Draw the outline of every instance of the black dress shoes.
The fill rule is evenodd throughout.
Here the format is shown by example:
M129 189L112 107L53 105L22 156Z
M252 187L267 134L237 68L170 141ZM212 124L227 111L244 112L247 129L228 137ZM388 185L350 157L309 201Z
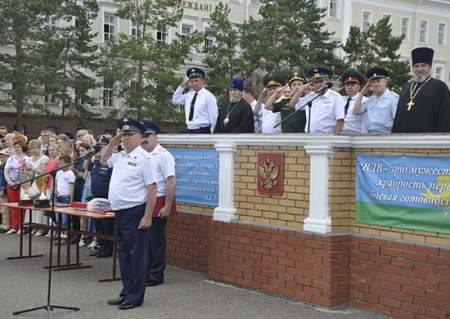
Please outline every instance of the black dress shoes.
M104 252L100 252L96 254L96 257L101 258L107 257L111 257L112 255L112 253Z
M118 297L120 298L111 299L106 302L110 305L120 305L125 302L126 302L126 299L123 297Z
M159 281L155 281L152 280L148 281L147 280L146 285L147 287L151 287L163 284L164 282L164 280Z
M135 308L141 306L141 304L135 304L131 302L127 301L125 301L121 304L120 304L118 308L121 310L127 310Z

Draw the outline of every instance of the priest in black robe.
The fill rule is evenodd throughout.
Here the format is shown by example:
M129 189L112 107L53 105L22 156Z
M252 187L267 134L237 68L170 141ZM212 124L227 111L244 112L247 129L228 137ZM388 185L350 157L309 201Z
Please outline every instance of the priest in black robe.
M412 50L412 61L413 79L405 84L400 95L397 110L392 129L392 133L421 133L450 132L450 92L448 87L444 82L431 77L431 68L434 52L431 48L422 47Z
M253 112L251 106L242 98L242 94L244 83L242 79L238 78L234 78L230 83L229 88L229 102L224 105L219 111L216 125L214 129L214 133L254 133L254 125Z

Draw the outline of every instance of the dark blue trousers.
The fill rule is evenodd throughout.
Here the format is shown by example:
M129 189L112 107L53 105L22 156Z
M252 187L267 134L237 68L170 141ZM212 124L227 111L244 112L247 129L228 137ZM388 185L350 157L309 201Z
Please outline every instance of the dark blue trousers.
M165 230L167 219L165 218L163 219L156 217L152 219L152 225L150 228L150 239L149 262L149 271L147 281L162 282L164 279L164 272L166 264L165 261L166 249L166 245Z
M146 286L145 286L148 273L148 256L150 239L149 234L149 230L138 230L139 223L145 212L145 204L144 204L127 209L115 211L115 230L117 241L119 262L123 287L120 296L126 298L127 301L137 304L142 304L144 299Z

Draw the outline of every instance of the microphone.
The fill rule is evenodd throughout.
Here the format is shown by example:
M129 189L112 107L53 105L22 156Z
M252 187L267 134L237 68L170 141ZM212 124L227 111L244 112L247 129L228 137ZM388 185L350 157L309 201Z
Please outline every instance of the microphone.
M84 152L80 154L80 159L87 159L93 155L97 153L101 150L101 146L97 144L91 149Z
M329 82L326 84L327 85L319 89L314 92L316 94L321 94L325 92L325 91L333 86L333 83L331 82Z

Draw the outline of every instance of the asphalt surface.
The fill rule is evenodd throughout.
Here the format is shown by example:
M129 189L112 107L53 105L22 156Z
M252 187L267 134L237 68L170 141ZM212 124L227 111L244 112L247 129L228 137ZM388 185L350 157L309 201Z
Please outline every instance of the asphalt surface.
M159 286L147 288L145 300L141 307L125 311L118 310L116 306L107 305L107 300L118 296L121 286L121 281L99 283L98 279L111 278L111 258L98 258L89 256L90 248L81 248L81 262L85 265L93 265L91 268L52 272L52 281L50 299L50 304L55 306L80 307L79 311L55 309L50 313L52 318L70 319L95 318L100 319L105 318L212 319L238 319L242 318L275 319L293 318L304 319L386 319L390 317L358 309L350 308L332 310L316 307L312 305L208 280L206 274L173 267L167 267L165 283ZM0 234L0 318L49 318L47 311L42 309L14 316L13 312L47 305L48 281L48 270L42 267L48 264L49 246L49 239L41 237L33 239L33 253L44 254L44 257L23 259L7 260L9 256L17 256L19 251L19 235L10 235Z

